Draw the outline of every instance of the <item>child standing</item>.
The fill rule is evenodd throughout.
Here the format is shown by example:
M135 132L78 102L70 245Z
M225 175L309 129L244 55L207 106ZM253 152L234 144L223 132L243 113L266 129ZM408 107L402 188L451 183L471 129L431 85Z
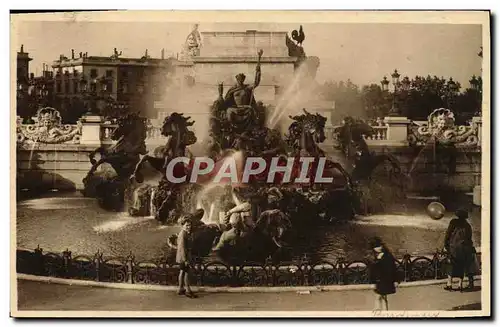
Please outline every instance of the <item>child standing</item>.
M467 221L469 215L467 211L461 209L456 212L456 218L452 219L446 232L444 249L448 255L451 265L449 268L447 284L444 290L452 291L453 289L452 284L454 276L459 278L459 290L463 291L463 278L466 274L469 280L468 287L469 290L473 289L474 276L476 272L476 256L472 238L472 227Z
M375 306L375 310L381 310L384 308L387 312L388 308L388 302L387 295L396 293L396 287L395 283L398 282L396 265L394 257L384 244L380 238L376 237L371 243L375 260L370 270L371 275L370 278L372 283L375 284L376 301Z
M179 280L179 286L178 295L185 295L190 298L194 298L198 297L191 291L189 280L189 276L191 253L191 244L192 223L189 217L181 217L179 221L182 227L181 231L179 233L177 239L177 245L176 262L180 265Z

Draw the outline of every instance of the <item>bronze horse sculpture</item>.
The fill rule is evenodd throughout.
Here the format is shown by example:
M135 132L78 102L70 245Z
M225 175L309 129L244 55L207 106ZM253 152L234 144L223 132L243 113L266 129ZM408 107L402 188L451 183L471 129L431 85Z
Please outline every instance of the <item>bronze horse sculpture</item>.
M92 166L83 181L85 187L83 192L85 196L97 197L103 207L112 210L121 210L124 202L125 191L127 188L128 180L141 156L146 153L146 146L145 142L147 131L146 119L141 117L138 114L132 113L117 119L117 126L113 131L111 135L111 139L117 142L108 147L99 147L89 154L89 159ZM115 174L111 174L111 176L95 175L97 168L105 163L111 165ZM100 154L100 160L95 159L95 154Z
M337 149L341 150L347 161L350 166L351 174L354 185L360 201L358 210L364 214L370 212L383 210L388 203L399 202L405 198L406 194L406 190L407 176L402 172L402 168L398 160L391 153L377 153L370 151L365 138L374 135L374 128L369 125L364 121L350 117L346 117L342 125L336 129L338 144Z
M327 157L325 153L318 145L326 140L324 129L325 129L326 118L317 113L313 114L309 113L306 109L303 109L304 114L289 117L294 120L288 128L288 133L286 137L286 141L291 149L291 154L295 156L306 157L312 157L316 159ZM351 178L345 169L338 163L327 159L325 167L326 173L332 174L337 177L334 180L334 184L337 185L349 187L351 186Z
M350 219L354 214L353 207L353 201L352 182L351 177L341 164L326 158L326 154L318 145L324 142L326 138L324 130L325 128L326 118L319 114L312 114L303 108L303 114L290 117L293 121L289 127L286 140L291 150L292 155L298 157L310 157L314 158L308 173L311 183L304 186L307 190L305 194L296 194L293 189L288 191L287 194L291 192L295 201L308 204L305 210L313 210L324 219L329 221ZM332 177L332 183L319 184L314 182L314 176L318 167L318 162L320 158L325 158L325 163L323 177ZM299 200L305 196L308 200Z
M142 184L144 180L141 170L146 162L163 176L154 192L147 185L137 188L132 202L129 207L129 212L132 216L154 214L156 219L163 223L172 222L180 215L183 209L181 204L185 204L182 198L184 192L180 192L186 185L171 182L166 178L167 170L167 166L172 159L179 157L190 157L187 147L195 143L197 139L193 132L188 129L193 125L195 121L190 121L190 117L185 117L181 114L175 112L165 118L161 130L161 134L167 137L167 143L163 146L155 148L151 154L146 154L139 160L132 173L130 179L133 184L137 183ZM174 168L173 174L177 177L185 176L189 168L183 163L178 163ZM147 203L151 203L155 209L154 213L149 210L143 210ZM148 201L137 201L138 198L144 198ZM147 192L147 196L142 195Z

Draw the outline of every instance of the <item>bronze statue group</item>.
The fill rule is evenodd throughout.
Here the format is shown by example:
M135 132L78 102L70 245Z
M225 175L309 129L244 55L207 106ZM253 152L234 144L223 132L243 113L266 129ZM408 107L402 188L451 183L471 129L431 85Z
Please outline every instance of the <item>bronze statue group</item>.
M331 151L339 151L348 160L347 168L329 159L325 161L324 177L333 177L333 182L324 184L309 182L300 185L281 183L279 176L271 183L266 182L267 172L257 176L244 185L218 185L207 190L205 185L189 183L172 183L166 176L166 167L174 158L192 156L188 148L198 141L191 128L195 122L181 113L173 112L163 122L160 133L166 137L166 144L151 151L146 150L147 123L145 119L134 113L120 118L112 135L113 145L96 149L90 156L92 167L84 180L86 196L96 196L103 207L112 210L127 210L131 216L154 216L161 224L177 224L180 217L182 225L186 225L186 216L190 217L184 234L169 239L168 244L178 252L187 246L185 235L190 230L190 253L200 258L215 250L225 261L263 260L288 244L293 244L293 237L303 227L310 228L320 224L346 221L356 215L385 209L379 198L371 202L364 190L381 184L398 196L404 196L404 182L399 165L390 155L370 153L363 136L373 134L373 129L362 121L348 117L337 131L339 146ZM268 162L277 157L286 162L290 157L298 162L305 157L314 159L306 176L314 176L319 161L327 157L320 145L325 141L325 117L303 110L302 114L288 117L292 121L284 138L279 130L266 127L266 119L270 109L255 100L254 92L260 83L261 73L260 61L263 53L259 50L254 83L247 85L243 74L236 75L236 84L223 95L224 87L219 84L219 97L212 106L210 122L210 143L206 155L218 162L237 152L244 158L258 157ZM157 186L144 182L144 169L146 163L163 176ZM177 177L189 175L192 167L181 162L174 166L173 173ZM103 162L113 166L115 175L105 177L97 169ZM390 179L373 173L382 166L389 169ZM102 156L98 161L93 158L98 153ZM201 221L209 215L208 224ZM223 213L222 220L217 216L219 212ZM395 200L391 194L390 203ZM300 173L294 168L292 173Z

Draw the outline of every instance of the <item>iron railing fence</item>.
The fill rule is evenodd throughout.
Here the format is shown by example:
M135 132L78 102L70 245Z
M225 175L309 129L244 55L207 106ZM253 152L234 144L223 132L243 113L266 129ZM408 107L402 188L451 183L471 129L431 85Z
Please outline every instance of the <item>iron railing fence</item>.
M237 265L231 265L218 261L209 261L205 259L196 259L191 271L192 285L203 286L227 286L231 287L252 286L270 287L277 286L312 286L337 285L368 284L370 262L366 260L345 261L342 257L334 262L325 261L313 262L305 258L296 261L276 263L269 259L263 263L247 262ZM17 249L17 272L33 275L102 282L138 284L167 285L177 285L178 281L179 266L162 258L144 261L137 261L132 254L122 257L105 257L100 251L93 255L73 255L71 251L67 250L61 253L45 252L40 248L32 250ZM446 267L448 260L446 254L438 251L428 256L412 256L407 254L395 261L402 282L438 279L446 278ZM480 253L477 254L480 270Z

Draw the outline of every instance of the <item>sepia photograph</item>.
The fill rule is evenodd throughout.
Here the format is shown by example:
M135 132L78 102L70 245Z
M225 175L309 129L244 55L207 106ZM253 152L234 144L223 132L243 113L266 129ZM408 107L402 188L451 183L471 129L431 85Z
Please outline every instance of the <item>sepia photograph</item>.
M490 113L490 12L484 11L102 11L10 14L11 161L11 317L305 317L442 318L491 316Z

